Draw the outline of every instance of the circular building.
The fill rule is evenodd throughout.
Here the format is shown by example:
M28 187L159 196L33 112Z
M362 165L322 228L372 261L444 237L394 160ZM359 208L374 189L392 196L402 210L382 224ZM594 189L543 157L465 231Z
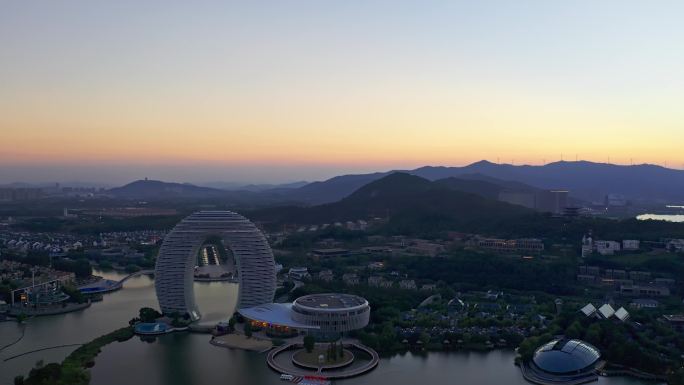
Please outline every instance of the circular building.
M533 357L533 363L536 368L546 373L557 376L574 375L579 375L593 373L595 365L600 357L600 352L593 346L583 341L575 339L557 339L543 345L536 350Z
M299 323L311 326L317 328L319 333L327 335L333 335L363 328L368 324L370 315L370 307L368 301L358 296L347 294L330 293L328 294L317 294L307 295L296 299L292 305L292 319Z
M177 313L188 316L193 320L200 319L200 314L195 302L193 287L193 273L197 254L201 246L211 237L219 237L226 248L233 252L236 262L239 282L238 309L256 306L272 302L276 288L275 264L271 248L263 234L254 224L244 217L231 211L201 211L190 215L177 224L165 237L158 256L155 269L155 288L161 311L166 314Z

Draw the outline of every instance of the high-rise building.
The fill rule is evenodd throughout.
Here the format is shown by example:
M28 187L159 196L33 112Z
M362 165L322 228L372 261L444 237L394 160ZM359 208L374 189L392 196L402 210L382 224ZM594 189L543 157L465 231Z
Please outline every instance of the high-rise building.
M239 214L229 211L201 211L186 217L169 232L164 239L157 259L155 271L155 286L160 308L164 314L176 313L189 315L192 320L200 319L200 314L195 302L193 287L193 272L197 255L202 245L211 237L219 237L226 248L231 250L236 260L239 283L238 309L255 306L272 302L276 287L275 264L271 248L262 232L251 222Z

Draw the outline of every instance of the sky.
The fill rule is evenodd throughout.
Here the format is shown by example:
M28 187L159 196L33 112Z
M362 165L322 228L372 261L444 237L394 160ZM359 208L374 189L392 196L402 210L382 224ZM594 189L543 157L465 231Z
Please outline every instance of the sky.
M340 174L437 165L462 165L483 159L516 164L541 164L562 159L620 163L654 163L683 169L682 134L684 130L684 22L683 1L578 0L388 1L206 1L68 0L64 1L6 1L0 3L0 182L88 181L115 184L145 177L184 182L231 181L255 183L321 179Z

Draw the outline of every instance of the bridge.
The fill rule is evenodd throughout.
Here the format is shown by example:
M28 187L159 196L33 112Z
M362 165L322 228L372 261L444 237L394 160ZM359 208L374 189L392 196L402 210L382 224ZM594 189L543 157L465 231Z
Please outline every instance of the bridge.
M119 285L123 285L128 279L142 275L150 275L154 274L155 271L153 269L150 269L146 270L141 270L130 274L118 281Z
M130 274L124 277L118 281L105 279L86 285L79 287L79 290L84 294L97 294L110 292L118 290L122 288L124 283L128 280L135 277L142 275L147 275L154 274L154 270L141 270Z

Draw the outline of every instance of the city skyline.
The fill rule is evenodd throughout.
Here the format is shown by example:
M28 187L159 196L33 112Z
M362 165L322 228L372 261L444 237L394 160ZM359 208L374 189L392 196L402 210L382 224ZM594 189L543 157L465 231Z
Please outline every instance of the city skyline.
M246 4L206 2L200 6L173 2L139 4L128 1L58 4L6 3L0 15L0 44L2 49L0 127L4 137L0 143L1 183L81 180L115 184L142 178L197 182L217 180L255 183L318 180L340 174L413 168L428 165L458 166L485 159L493 162L527 164L579 159L622 164L652 163L679 169L684 164L676 139L684 117L679 105L684 87L684 54L676 48L684 33L677 16L684 6L672 1L653 8L638 2L580 2L574 4L496 1L487 3L439 2L415 4L404 2Z

